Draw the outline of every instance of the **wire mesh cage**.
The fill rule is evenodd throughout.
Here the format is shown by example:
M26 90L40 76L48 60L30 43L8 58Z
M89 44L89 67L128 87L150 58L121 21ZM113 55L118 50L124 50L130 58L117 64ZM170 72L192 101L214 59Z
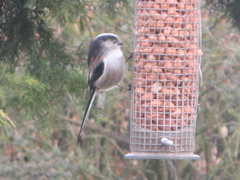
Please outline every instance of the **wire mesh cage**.
M130 149L131 153L125 155L125 158L134 159L199 159L198 155L193 154L195 147L195 138L196 120L198 104L198 99L199 81L201 73L200 69L201 43L200 0L136 0L136 15L135 17L136 29L133 76L131 98Z

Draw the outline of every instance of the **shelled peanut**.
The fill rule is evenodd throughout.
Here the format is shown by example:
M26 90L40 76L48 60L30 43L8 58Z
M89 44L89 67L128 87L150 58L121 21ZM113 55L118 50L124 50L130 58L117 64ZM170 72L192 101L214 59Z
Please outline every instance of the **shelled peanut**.
M195 120L196 112L199 75L199 62L198 58L202 55L202 51L198 48L199 40L198 35L199 31L198 0L138 0L136 12L136 39L135 56L133 89L134 107L136 122L144 128L156 131L175 131L186 126L190 126Z

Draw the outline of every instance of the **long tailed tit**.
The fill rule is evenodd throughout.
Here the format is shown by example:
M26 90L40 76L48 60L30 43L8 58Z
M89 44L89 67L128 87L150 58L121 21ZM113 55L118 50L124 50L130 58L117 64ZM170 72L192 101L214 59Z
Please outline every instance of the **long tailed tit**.
M104 33L97 36L90 44L88 56L88 70L87 83L86 87L90 86L90 97L83 119L80 131L78 137L77 144L79 144L84 129L87 122L90 110L96 95L102 91L107 91L118 85L122 81L124 74L125 70L125 66L124 57L120 47L124 44L117 35L109 33Z

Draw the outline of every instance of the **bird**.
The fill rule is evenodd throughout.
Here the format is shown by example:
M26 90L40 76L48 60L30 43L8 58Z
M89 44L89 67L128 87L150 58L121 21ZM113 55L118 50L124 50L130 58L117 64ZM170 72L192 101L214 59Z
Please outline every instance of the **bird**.
M91 42L89 47L88 56L88 71L86 85L86 90L90 85L90 96L83 118L77 141L77 144L79 144L81 140L82 135L87 122L92 105L97 94L103 91L108 91L118 86L122 81L124 76L125 70L125 64L124 57L123 53L121 49L123 43L119 37L115 34L109 33L102 33L95 37Z

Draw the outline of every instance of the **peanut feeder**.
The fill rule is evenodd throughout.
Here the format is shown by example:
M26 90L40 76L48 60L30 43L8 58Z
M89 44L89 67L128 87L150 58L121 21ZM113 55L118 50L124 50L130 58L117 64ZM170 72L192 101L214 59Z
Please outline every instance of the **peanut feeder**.
M198 155L193 154L195 147L195 134L198 99L199 81L201 72L200 70L201 44L200 31L201 33L200 18L200 0L136 0L136 8L135 31L136 29L134 60L132 89L131 96L130 148L131 152L125 156L125 158L134 159L199 159Z

